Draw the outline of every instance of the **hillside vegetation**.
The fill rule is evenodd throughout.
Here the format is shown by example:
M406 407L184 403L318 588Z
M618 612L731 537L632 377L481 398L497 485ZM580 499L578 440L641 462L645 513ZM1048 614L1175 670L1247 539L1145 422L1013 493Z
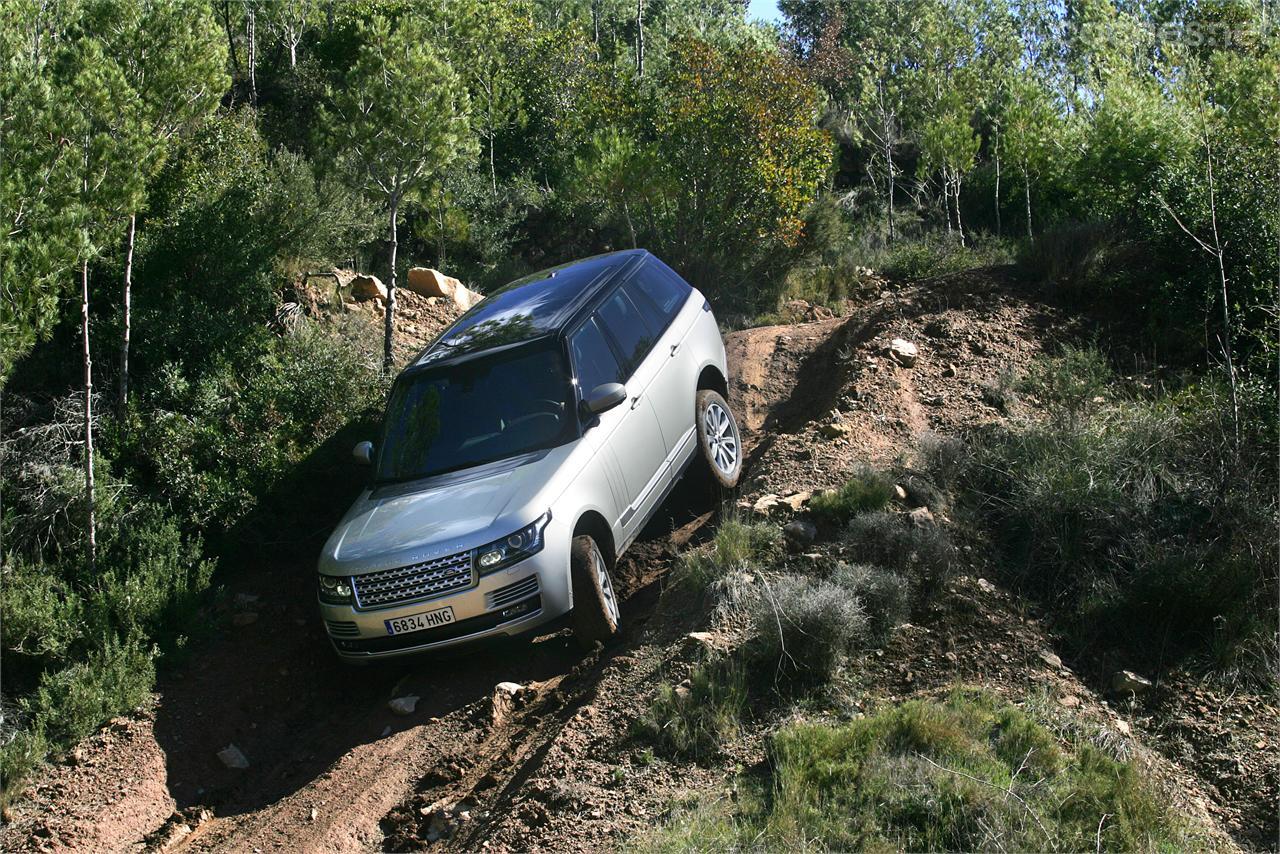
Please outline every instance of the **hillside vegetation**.
M147 705L160 670L198 659L236 574L308 562L359 482L345 455L375 427L389 381L410 350L450 317L405 296L409 267L435 267L483 294L522 274L589 254L639 246L652 250L706 294L727 327L803 314L850 316L908 286L946 301L941 283L972 272L977 291L1022 287L1076 321L1033 360L988 376L980 394L991 411L916 452L919 415L854 435L861 458L807 503L804 523L845 549L835 567L781 574L767 596L740 582L741 563L776 563L794 543L744 522L722 523L714 551L683 554L670 582L740 630L741 646L660 693L634 730L663 755L699 759L732 738L750 701L811 703L820 713L851 665L933 605L975 548L999 566L999 580L1042 612L1069 651L1157 674L1178 667L1213 685L1275 690L1277 283L1280 278L1280 38L1261 0L1135 4L1097 0L1052 4L981 0L782 0L780 22L749 21L742 3L675 0L222 3L211 0L13 0L0 7L0 494L0 645L5 675L0 724L0 800L9 805L42 761L65 756L108 720ZM1047 722L990 695L963 694L817 730L800 723L771 735L772 784L787 797L689 819L715 829L704 845L819 838L827 845L928 847L1180 847L1192 839L1123 760L1059 738L1033 781L999 745L1003 735L1048 746ZM794 383L828 408L857 406L811 392L894 358L847 333ZM928 794L877 817L877 803L826 778L828 767L857 766L878 783L909 778ZM314 298L313 281L338 267L376 275L388 290L358 303ZM852 436L845 417L783 411L765 431L813 420L811 435ZM836 800L862 823L855 837L832 831L817 805ZM1049 796L1094 800L1088 814L1049 814ZM948 525L895 511L898 487ZM903 753L903 730L928 729L918 749ZM889 447L903 459L869 459Z

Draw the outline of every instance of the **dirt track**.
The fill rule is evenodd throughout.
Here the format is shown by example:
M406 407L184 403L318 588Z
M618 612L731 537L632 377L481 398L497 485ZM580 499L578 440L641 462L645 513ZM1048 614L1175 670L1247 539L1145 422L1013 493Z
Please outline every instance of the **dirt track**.
M650 828L675 798L718 792L735 767L759 761L752 745L703 767L656 762L627 732L657 684L682 679L693 659L683 633L701 626L669 613L650 621L666 570L677 552L710 533L716 504L703 488L678 489L619 566L626 630L620 645L584 655L564 630L461 655L426 657L352 670L335 661L313 611L311 563L263 564L237 573L219 621L225 628L190 661L162 678L154 709L104 728L71 759L42 772L0 835L0 850L187 851L294 851L594 849ZM1049 308L963 280L885 294L846 319L747 330L728 336L732 399L753 450L744 496L838 485L862 461L883 462L908 452L922 431L948 432L1003 416L983 401L982 387L1009 364L1020 365L1071 326ZM955 614L940 614L933 629L905 628L882 657L866 663L866 690L890 699L938 690L957 678L1084 699L1079 714L1114 729L1118 717L1069 667L1047 668L1041 655L1052 644L1038 624L1006 597L977 584L978 568L954 590ZM1165 763L1162 767L1190 811L1230 818L1232 807L1207 794L1194 774ZM922 359L908 372L881 356L881 345L897 334L918 341ZM494 686L507 680L527 687L511 708L493 706ZM247 770L225 769L215 754L233 743L251 762ZM414 714L398 718L385 703L408 693L422 698ZM851 431L834 441L820 432L832 418L850 423ZM234 614L257 613L254 622L236 627Z

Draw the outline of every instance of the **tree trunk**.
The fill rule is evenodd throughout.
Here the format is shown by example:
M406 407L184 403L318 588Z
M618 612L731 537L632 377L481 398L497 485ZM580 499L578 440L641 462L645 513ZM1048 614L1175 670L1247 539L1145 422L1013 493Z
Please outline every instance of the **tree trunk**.
M886 122L885 133L885 157L887 173L888 228L889 242L893 242L896 237L895 229L894 206L895 184L894 169L892 151L892 145L889 138L890 130Z
M88 271L88 261L87 256L82 262L81 274L82 294L82 337L83 345L85 476L87 519L87 537L89 568L91 573L96 571L96 521L93 438L92 433L92 366L90 348Z
M1031 189L1030 180L1028 171L1024 169L1024 188L1026 217L1027 235L1029 239L1033 237L1032 222Z
M442 182L438 198L438 206L437 204L438 215L437 260L438 269L443 272L446 266L445 220L445 190Z
M637 0L637 12L636 16L637 30L636 55L636 69L638 77L642 77L644 72L644 33L643 20L644 0Z
M636 233L629 210L629 206L625 199L623 201L623 207L624 215L630 234L633 249L638 248Z
M257 107L256 72L256 14L254 8L250 5L246 8L247 16L248 60L248 68L250 88L250 102L252 106Z
M393 357L394 317L396 302L396 271L398 196L393 195L390 204L389 231L390 242L389 249L389 274L387 286L388 292L384 323L384 372L390 374L394 365Z
M965 235L963 229L962 219L960 205L960 199L962 180L961 174L957 172L953 180L953 197L955 209L955 217L957 230L959 237L961 246L965 246Z
M1212 158L1212 151L1207 130L1204 136L1212 233L1214 241L1214 248L1220 279L1222 307L1223 335L1222 347L1226 361L1232 404L1236 452L1239 452L1240 434L1239 406L1236 371L1234 365L1228 282L1224 260L1225 250L1221 240L1216 217L1216 192Z
M224 0L222 7L224 26L228 42L229 52L236 76L242 74L238 58L238 53L236 49L230 19L230 14L229 10L230 4L229 0Z
M136 214L131 214L129 220L124 278L123 307L123 327L121 344L118 412L122 415L127 405L129 389L129 361L131 330L131 278L135 240Z
M596 58L599 59L599 47L600 35L599 28L600 0L591 0L590 8L591 12L593 33L593 42L595 46L595 50Z
M297 41L292 38L291 35L289 44L290 58L290 69L296 69L296 55Z
M997 236L1002 234L1000 194L1001 170L1001 165L999 151L999 132L997 127L993 137L994 151L995 179L995 191L994 195L995 221L996 232Z
M950 199L949 200L950 186L950 182L945 169L943 171L943 187L942 187L944 207L944 211L946 218L948 239L952 237L954 232L952 223Z

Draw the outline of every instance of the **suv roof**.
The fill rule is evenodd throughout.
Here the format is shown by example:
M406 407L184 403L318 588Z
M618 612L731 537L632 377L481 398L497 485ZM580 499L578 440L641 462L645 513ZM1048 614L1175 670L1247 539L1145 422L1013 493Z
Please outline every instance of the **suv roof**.
M609 286L629 263L650 255L645 249L633 249L594 256L543 270L516 280L495 291L465 313L449 327L411 363L409 370L436 365L465 356L508 347L557 334L572 323L582 309Z

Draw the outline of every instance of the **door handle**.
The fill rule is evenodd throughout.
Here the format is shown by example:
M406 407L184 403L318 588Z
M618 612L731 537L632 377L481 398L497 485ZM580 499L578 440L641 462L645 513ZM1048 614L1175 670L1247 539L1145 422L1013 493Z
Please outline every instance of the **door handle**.
M633 410L637 408L640 402L643 393L639 393L632 397L631 402L630 409Z
M677 354L681 346L680 342L671 345L670 350L670 354L673 358Z

